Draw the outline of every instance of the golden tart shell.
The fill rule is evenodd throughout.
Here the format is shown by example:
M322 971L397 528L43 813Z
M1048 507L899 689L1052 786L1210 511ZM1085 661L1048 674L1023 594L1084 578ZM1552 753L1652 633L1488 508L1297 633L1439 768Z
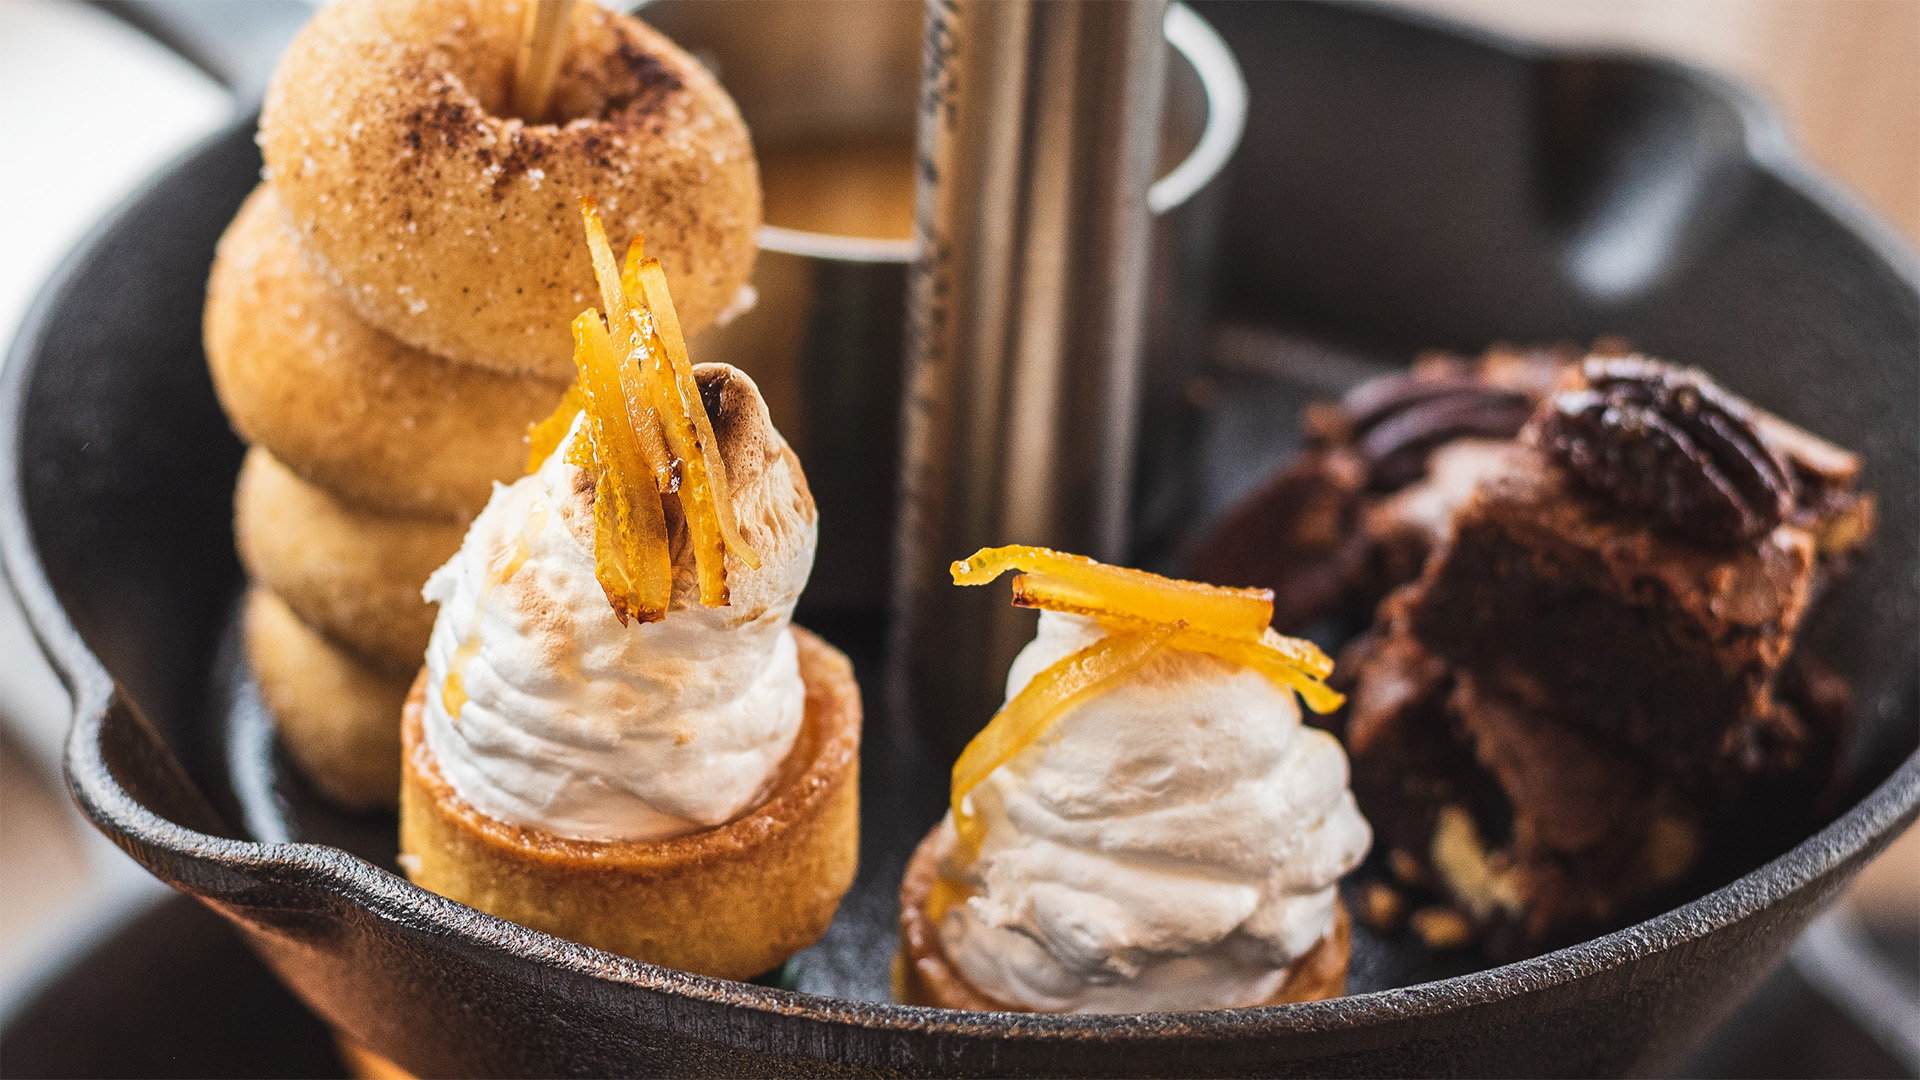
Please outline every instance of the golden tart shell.
M856 872L858 840L858 753L862 716L858 686L847 658L812 634L794 626L806 699L803 727L769 799L727 825L659 841L593 841L563 837L534 826L506 823L472 808L443 779L420 732L427 684L424 669L413 686L404 711L400 824L402 858L415 884L501 918L635 959L714 976L745 980L773 969L823 934Z
M946 955L934 922L927 914L927 904L938 875L936 841L939 825L919 844L909 862L901 888L900 947L895 960L893 979L896 998L903 1003L978 1011L1028 1012L1033 1010L990 997L965 980ZM1263 1006L1338 997L1344 993L1351 949L1349 913L1343 902L1336 900L1334 925L1318 944L1290 966L1287 977Z

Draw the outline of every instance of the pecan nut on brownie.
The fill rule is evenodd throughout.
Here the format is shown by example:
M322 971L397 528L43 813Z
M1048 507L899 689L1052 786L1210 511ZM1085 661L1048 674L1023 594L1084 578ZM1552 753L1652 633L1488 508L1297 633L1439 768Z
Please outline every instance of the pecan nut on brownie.
M1394 587L1416 577L1454 511L1552 388L1560 371L1580 355L1568 349L1516 349L1498 345L1473 362L1439 351L1421 356L1410 370L1369 380L1352 390L1337 404L1315 404L1306 410L1307 448L1234 509L1190 560L1195 578L1275 590L1275 626L1283 632L1300 632L1329 617L1364 627L1378 602Z
M1347 650L1341 666L1351 692L1345 732L1361 806L1377 826L1398 876L1431 884L1496 941L1532 949L1625 919L1651 907L1714 853L1764 835L1788 815L1809 810L1850 710L1845 682L1794 647L1810 608L1872 533L1873 498L1857 491L1858 458L1730 395L1701 373L1636 356L1604 356L1568 369L1516 439L1501 447L1454 512L1419 577L1382 603L1372 630Z

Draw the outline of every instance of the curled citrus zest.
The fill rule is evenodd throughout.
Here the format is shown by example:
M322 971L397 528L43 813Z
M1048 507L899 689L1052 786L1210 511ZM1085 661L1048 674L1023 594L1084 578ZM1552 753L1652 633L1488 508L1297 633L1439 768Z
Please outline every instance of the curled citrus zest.
M621 267L620 278L622 289L629 299L636 298L642 295L642 289L638 277L640 265L644 258L644 242L641 236L637 235L631 239Z
M1188 635L1205 635L1221 639L1260 643L1279 652L1284 660L1312 678L1323 678L1332 672L1333 662L1312 642L1280 636L1264 623L1252 628L1218 619L1208 621L1204 611L1181 595L1168 595L1150 605L1125 603L1125 599L1080 583L1046 573L1030 572L1016 575L1012 581L1014 606L1069 612L1108 621L1121 620L1142 624L1167 621L1169 615L1189 624ZM1234 632L1222 633L1218 626L1229 625Z
M606 310L606 321L610 332L624 344L633 332L629 294L623 286L621 271L595 205L591 199L583 197L580 201L591 262Z
M595 575L622 626L637 617L641 622L650 621L645 615L653 614L655 620L664 617L664 612L648 612L639 594L639 587L621 525L625 509L620 488L610 471L601 471L595 482L594 518L595 522L594 543Z
M650 355L656 351L648 346L644 337L634 336L632 346L622 355L609 334L601 361L617 373L622 399L635 434L641 458L652 472L658 494L673 494L679 490L683 476L682 462L670 447L665 435L666 424L661 421L667 407L660 402L647 375Z
M658 260L649 258L639 262L637 275L646 303L654 318L656 332L670 365L673 378L696 430L701 460L705 468L708 490L720 533L728 549L750 568L759 568L759 557L742 539L735 520L725 464L693 372L691 360L676 312L672 305L664 272Z
M1272 620L1271 590L1226 588L1169 578L1139 570L1105 564L1085 557L1038 547L1017 545L983 549L950 567L954 583L960 585L984 584L1012 569L1044 577L1044 587L1062 603L1077 609L1110 611L1156 622L1186 621L1190 626L1223 636L1258 638Z
M617 485L618 514L610 520L619 537L632 580L639 591L641 606L628 614L646 613L641 622L664 618L671 595L670 540L657 486L666 483L665 475L678 476L659 437L658 424L647 407L636 407L635 396L644 392L632 363L623 364L609 335L598 319L586 319L581 331L593 373L607 400L606 423L614 435L610 454L600 454L602 476L612 475ZM596 551L602 546L596 529Z
M1304 704L1315 713L1326 714L1340 707L1345 697L1293 662L1284 644L1303 645L1318 651L1312 644L1285 637L1270 629L1260 642L1224 638L1192 630L1176 633L1170 643L1173 647L1209 655L1240 664L1259 673L1275 684L1298 692Z
M955 826L969 857L977 853L981 830L967 797L985 778L1043 735L1060 716L1124 679L1172 639L1184 624L1155 625L1143 632L1114 632L1038 672L967 746L952 769L951 804Z
M592 265L606 311L605 320L591 308L575 321L576 410L588 413L590 453L568 458L596 475L595 543L596 574L621 620L662 618L671 597L671 563L662 497L676 498L690 538L701 604L714 608L729 603L725 560L729 551L750 568L759 567L758 555L740 539L722 460L660 264L646 257L639 236L629 244L624 261L619 263L591 198L579 200ZM573 417L564 400L556 414L530 430L531 469L563 439Z
M1267 590L1224 588L1103 564L1084 557L1026 545L983 549L967 559L952 563L951 573L956 584L984 584L1012 568L1024 571L1013 579L1013 604L1096 618L1112 632L1143 633L1158 625L1179 624L1170 646L1223 659L1254 669L1276 684L1297 691L1309 709L1323 714L1339 707L1345 698L1323 684L1333 667L1332 660L1310 641L1281 636L1270 627L1272 593Z
M616 373L623 401L642 456L654 473L657 490L665 494L677 491L681 477L680 464L662 436L663 417L659 412L661 405L649 391L643 374L651 331L635 291L627 288L629 273L637 262L635 253L642 249L638 239L629 245L627 272L614 259L613 250L591 199L580 200L593 268L607 309L606 326L610 351L600 360Z
M1325 715L1343 704L1345 696L1329 688L1321 680L1332 670L1332 662L1313 642L1286 637L1268 627L1258 640L1224 637L1188 626L1175 634L1169 643L1172 647L1217 657L1253 669L1280 687L1296 691L1310 710ZM1059 611L1093 618L1109 629L1135 633L1144 632L1159 624L1096 604L1078 605L1063 601L1061 592L1051 588L1052 582L1037 574L1021 574L1013 579L1015 606Z
M689 536L702 602L710 607L728 603L724 564L726 545L714 506L711 479L697 426L690 415L695 408L705 412L696 390L691 407L664 349L647 349L645 363L651 397L656 403L666 446L680 463L683 481L678 498Z
M527 436L529 451L526 472L530 474L537 471L560 445L583 406L583 397L577 380L570 384L553 413L543 420L530 424Z
M595 512L595 574L622 625L633 619L646 622L664 619L671 596L672 570L663 511L629 414L610 341L597 311L590 308L574 320L575 357L593 463L598 466Z

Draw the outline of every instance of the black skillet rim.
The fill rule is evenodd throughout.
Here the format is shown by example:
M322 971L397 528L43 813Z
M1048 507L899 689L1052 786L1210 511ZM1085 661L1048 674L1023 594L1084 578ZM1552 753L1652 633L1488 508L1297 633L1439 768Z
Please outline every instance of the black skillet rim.
M50 329L49 314L99 244L155 186L251 118L244 117L189 149L135 190L68 255L32 304L10 349L0 390L0 566L75 705L64 757L69 788L89 819L125 846L140 845L272 876L353 902L383 919L424 928L475 949L694 1000L792 1019L922 1035L1010 1036L1049 1041L1150 1041L1197 1036L1246 1040L1299 1032L1348 1030L1500 1001L1593 976L1729 927L1820 881L1920 811L1920 750L1912 754L1858 804L1782 855L1702 897L1625 929L1529 959L1456 977L1323 1001L1210 1012L1093 1016L981 1013L831 998L696 975L620 957L519 926L437 896L340 849L305 843L263 844L208 835L163 818L139 803L114 780L100 752L99 734L116 694L111 677L66 618L41 565L26 523L20 468L21 412L34 356ZM1890 226L1803 161L1772 109L1742 87L1692 64L1628 52L1540 48L1421 13L1387 12L1372 3L1343 4L1467 38L1526 60L1572 57L1630 61L1695 81L1737 108L1749 164L1808 200L1872 250L1907 287L1920 297L1920 257Z

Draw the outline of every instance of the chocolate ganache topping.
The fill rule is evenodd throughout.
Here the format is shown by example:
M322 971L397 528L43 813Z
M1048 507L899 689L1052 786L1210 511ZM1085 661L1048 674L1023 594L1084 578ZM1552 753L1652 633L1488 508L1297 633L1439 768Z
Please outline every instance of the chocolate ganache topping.
M1709 546L1729 546L1752 540L1778 526L1792 506L1793 484L1788 470L1760 437L1750 410L1701 373L1636 356L1589 360L1582 366L1587 387L1564 391L1554 398L1541 429L1543 445L1582 483L1626 510L1651 516L1675 533Z

